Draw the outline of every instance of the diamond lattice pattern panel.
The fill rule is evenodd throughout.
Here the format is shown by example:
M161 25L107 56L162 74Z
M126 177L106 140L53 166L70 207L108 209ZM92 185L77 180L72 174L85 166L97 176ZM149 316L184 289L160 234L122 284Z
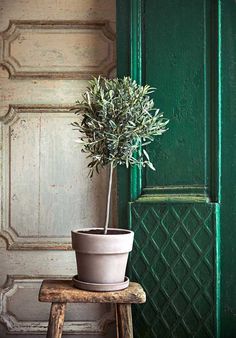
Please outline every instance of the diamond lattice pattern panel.
M215 337L215 268L215 212L214 204L191 203L183 204L148 204L135 202L131 205L132 221L132 228L135 233L134 247L130 261L130 277L141 283L147 294L147 304L134 307L133 318L134 316L135 338L162 338L173 337L177 338L194 337L202 338L207 337Z

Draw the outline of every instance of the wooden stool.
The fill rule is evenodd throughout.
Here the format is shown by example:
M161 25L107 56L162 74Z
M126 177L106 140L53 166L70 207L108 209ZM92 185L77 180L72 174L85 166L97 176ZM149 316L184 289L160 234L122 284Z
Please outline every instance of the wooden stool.
M47 334L47 338L61 338L63 328L66 305L66 303L114 303L116 307L116 316L117 338L133 338L132 316L131 309L131 303L144 303L146 300L146 296L144 291L138 283L130 282L129 287L121 291L103 292L83 291L85 290L76 289L73 285L71 280L44 280L41 286L39 294L39 301L52 303L51 308Z

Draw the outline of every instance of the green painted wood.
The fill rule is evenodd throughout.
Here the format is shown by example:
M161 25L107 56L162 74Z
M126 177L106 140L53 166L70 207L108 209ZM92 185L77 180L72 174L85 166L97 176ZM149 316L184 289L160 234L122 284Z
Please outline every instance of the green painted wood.
M205 131L205 121L208 107L209 87L209 70L205 61L209 56L209 47L205 48L209 39L209 1L195 0L191 1L176 1L167 0L163 1L145 1L146 17L145 43L146 49L146 82L159 89L154 95L155 101L170 119L171 132L164 135L164 137L150 145L151 157L157 168L157 173L147 170L146 179L148 186L187 185L198 185L204 187L207 183L207 162L205 158L205 151L208 135ZM154 23L158 20L158 24Z
M130 42L130 5L129 1L123 0L119 0L116 2L117 6L116 7L117 25L116 29L117 33L117 75L120 77L130 75L130 57L131 53L130 51L131 47ZM120 228L128 228L128 219L129 215L128 210L128 203L130 199L130 175L128 171L125 166L118 166L117 169L117 186L118 196L119 212L119 216L118 220Z
M220 78L221 84L222 101L220 102L222 111L222 161L221 192L222 196L221 201L221 297L221 337L230 338L236 336L236 267L236 188L236 158L235 154L236 144L235 130L236 122L236 2L232 0L221 1L221 18L220 35L221 53L219 57L221 66Z
M157 168L157 172L139 170L127 172L122 168L118 170L119 216L120 226L128 226L135 231L135 243L129 266L130 276L143 284L148 296L147 306L137 307L134 313L135 333L136 338L180 337L219 337L220 327L220 284L220 235L221 208L218 204L221 200L221 37L221 2L213 0L174 1L166 0L129 0L129 7L123 7L124 2L117 0L118 44L118 76L123 75L124 70L138 81L147 82L159 89L154 98L158 105L170 119L170 131L159 141L158 139L150 147L152 159ZM129 58L130 68L119 62L119 45ZM187 291L183 287L182 276L185 272L191 282ZM166 306L158 303L164 293ZM186 247L191 248L187 260L185 254ZM156 244L163 238L162 248ZM129 27L123 23L126 16ZM123 38L127 49L123 48ZM130 41L127 46L127 35ZM182 243L182 247L175 241Z
M118 29L124 32L129 21L129 35L125 33L120 35L118 30L118 43L121 47L118 51L118 76L130 75L139 82L143 81L154 85L158 89L154 96L156 103L170 119L171 133L167 133L149 146L153 162L157 168L157 172L148 169L141 173L140 169L136 167L131 170L130 177L135 183L131 185L129 194L134 201L142 192L142 188L146 189L147 194L149 187L155 187L168 194L171 188L173 194L183 193L187 190L190 195L194 189L198 190L198 194L209 195L211 200L217 202L219 186L218 181L219 176L220 123L218 116L218 57L217 46L218 24L218 5L216 1L203 1L196 0L192 2L181 1L181 7L178 1L154 1L130 0L130 8L127 8L127 2L117 1L117 8L121 16L129 19L123 24L118 21ZM131 41L129 48L125 48L128 37ZM122 70L122 63L126 65ZM178 10L179 15L174 14ZM172 174L175 167L175 175ZM158 26L156 23L158 17ZM172 24L168 25L170 20Z
M134 316L135 338L192 337L216 337L215 286L215 278L217 266L215 262L215 251L217 239L218 226L216 214L216 204L194 203L156 203L148 204L135 202L131 204L131 211L132 217L131 226L135 233L134 248L131 255L130 276L133 280L138 280L144 288L147 294L147 301L144 305L135 307Z
M220 304L220 262L219 205L215 203L187 202L146 202L138 200L130 204L130 227L135 233L134 247L130 257L129 272L130 278L141 283L147 294L147 304L136 308L134 314L135 338L188 337L219 337L220 322L219 318Z
M131 23L130 27L131 31L131 42L132 40L131 47L131 70L130 74L132 78L138 82L136 83L142 84L143 76L143 69L142 65L143 61L142 57L143 55L142 41L143 21L143 0L131 0L131 7L130 9ZM130 188L131 186L130 195L130 200L134 200L141 194L142 190L142 168L139 166L135 166L130 169ZM133 156L138 157L141 155L141 149Z
M220 166L219 160L220 146L220 123L218 105L218 3L214 1L197 1L145 1L145 17L149 19L145 21L145 53L143 57L148 60L143 71L146 75L144 82L150 83L158 89L154 96L158 106L170 117L170 123L171 133L166 133L163 138L158 139L148 147L157 170L157 173L147 169L145 177L146 194L149 187L162 189L162 193L169 193L170 189L173 194L191 192L195 189L202 195L209 195L211 200L217 202L219 186L218 182ZM176 171L173 176L173 167ZM158 24L154 24L158 18Z

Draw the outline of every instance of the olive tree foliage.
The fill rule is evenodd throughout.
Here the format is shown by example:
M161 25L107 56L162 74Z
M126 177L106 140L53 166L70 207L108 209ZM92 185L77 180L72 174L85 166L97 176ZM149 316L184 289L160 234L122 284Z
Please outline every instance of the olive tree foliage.
M134 165L147 166L153 170L156 170L150 160L148 153L144 147L153 141L155 136L161 136L167 129L168 121L158 109L154 108L154 102L149 95L155 90L148 85L142 86L133 81L128 76L121 79L107 79L102 77L98 77L90 81L86 91L82 97L82 101L76 101L75 114L79 115L78 120L72 123L73 127L79 131L79 136L77 142L82 143L82 151L88 154L87 156L90 160L88 166L90 170L90 176L93 177L94 169L98 174L99 170L110 163L110 172L109 185L107 197L106 218L104 226L104 234L106 234L108 229L110 210L110 205L113 169L118 165L126 165L127 168Z
M125 164L127 168L134 165L148 166L153 170L155 170L147 152L143 147L153 141L155 136L161 136L167 129L166 125L169 121L163 117L163 115L159 110L154 108L154 102L149 95L155 90L148 85L142 86L133 81L128 77L111 79L107 79L102 77L98 77L90 81L87 90L84 94L81 101L76 101L75 114L81 115L82 119L72 123L72 124L81 134L78 141L83 144L82 151L88 154L88 158L92 161L87 165L90 169L90 176L92 176L95 169L99 173L100 169L108 164L112 164L113 168L119 165ZM141 155L137 157L135 155L140 146L142 150Z

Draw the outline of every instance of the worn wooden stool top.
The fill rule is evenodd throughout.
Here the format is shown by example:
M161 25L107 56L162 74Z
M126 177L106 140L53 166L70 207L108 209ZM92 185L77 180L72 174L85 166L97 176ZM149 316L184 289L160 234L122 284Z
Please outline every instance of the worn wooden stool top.
M39 301L45 302L68 303L115 303L124 304L141 303L145 303L146 299L145 293L143 289L139 284L134 282L130 282L129 287L123 290L118 291L104 292L98 292L81 290L74 287L71 280L44 280L41 286L39 294Z

